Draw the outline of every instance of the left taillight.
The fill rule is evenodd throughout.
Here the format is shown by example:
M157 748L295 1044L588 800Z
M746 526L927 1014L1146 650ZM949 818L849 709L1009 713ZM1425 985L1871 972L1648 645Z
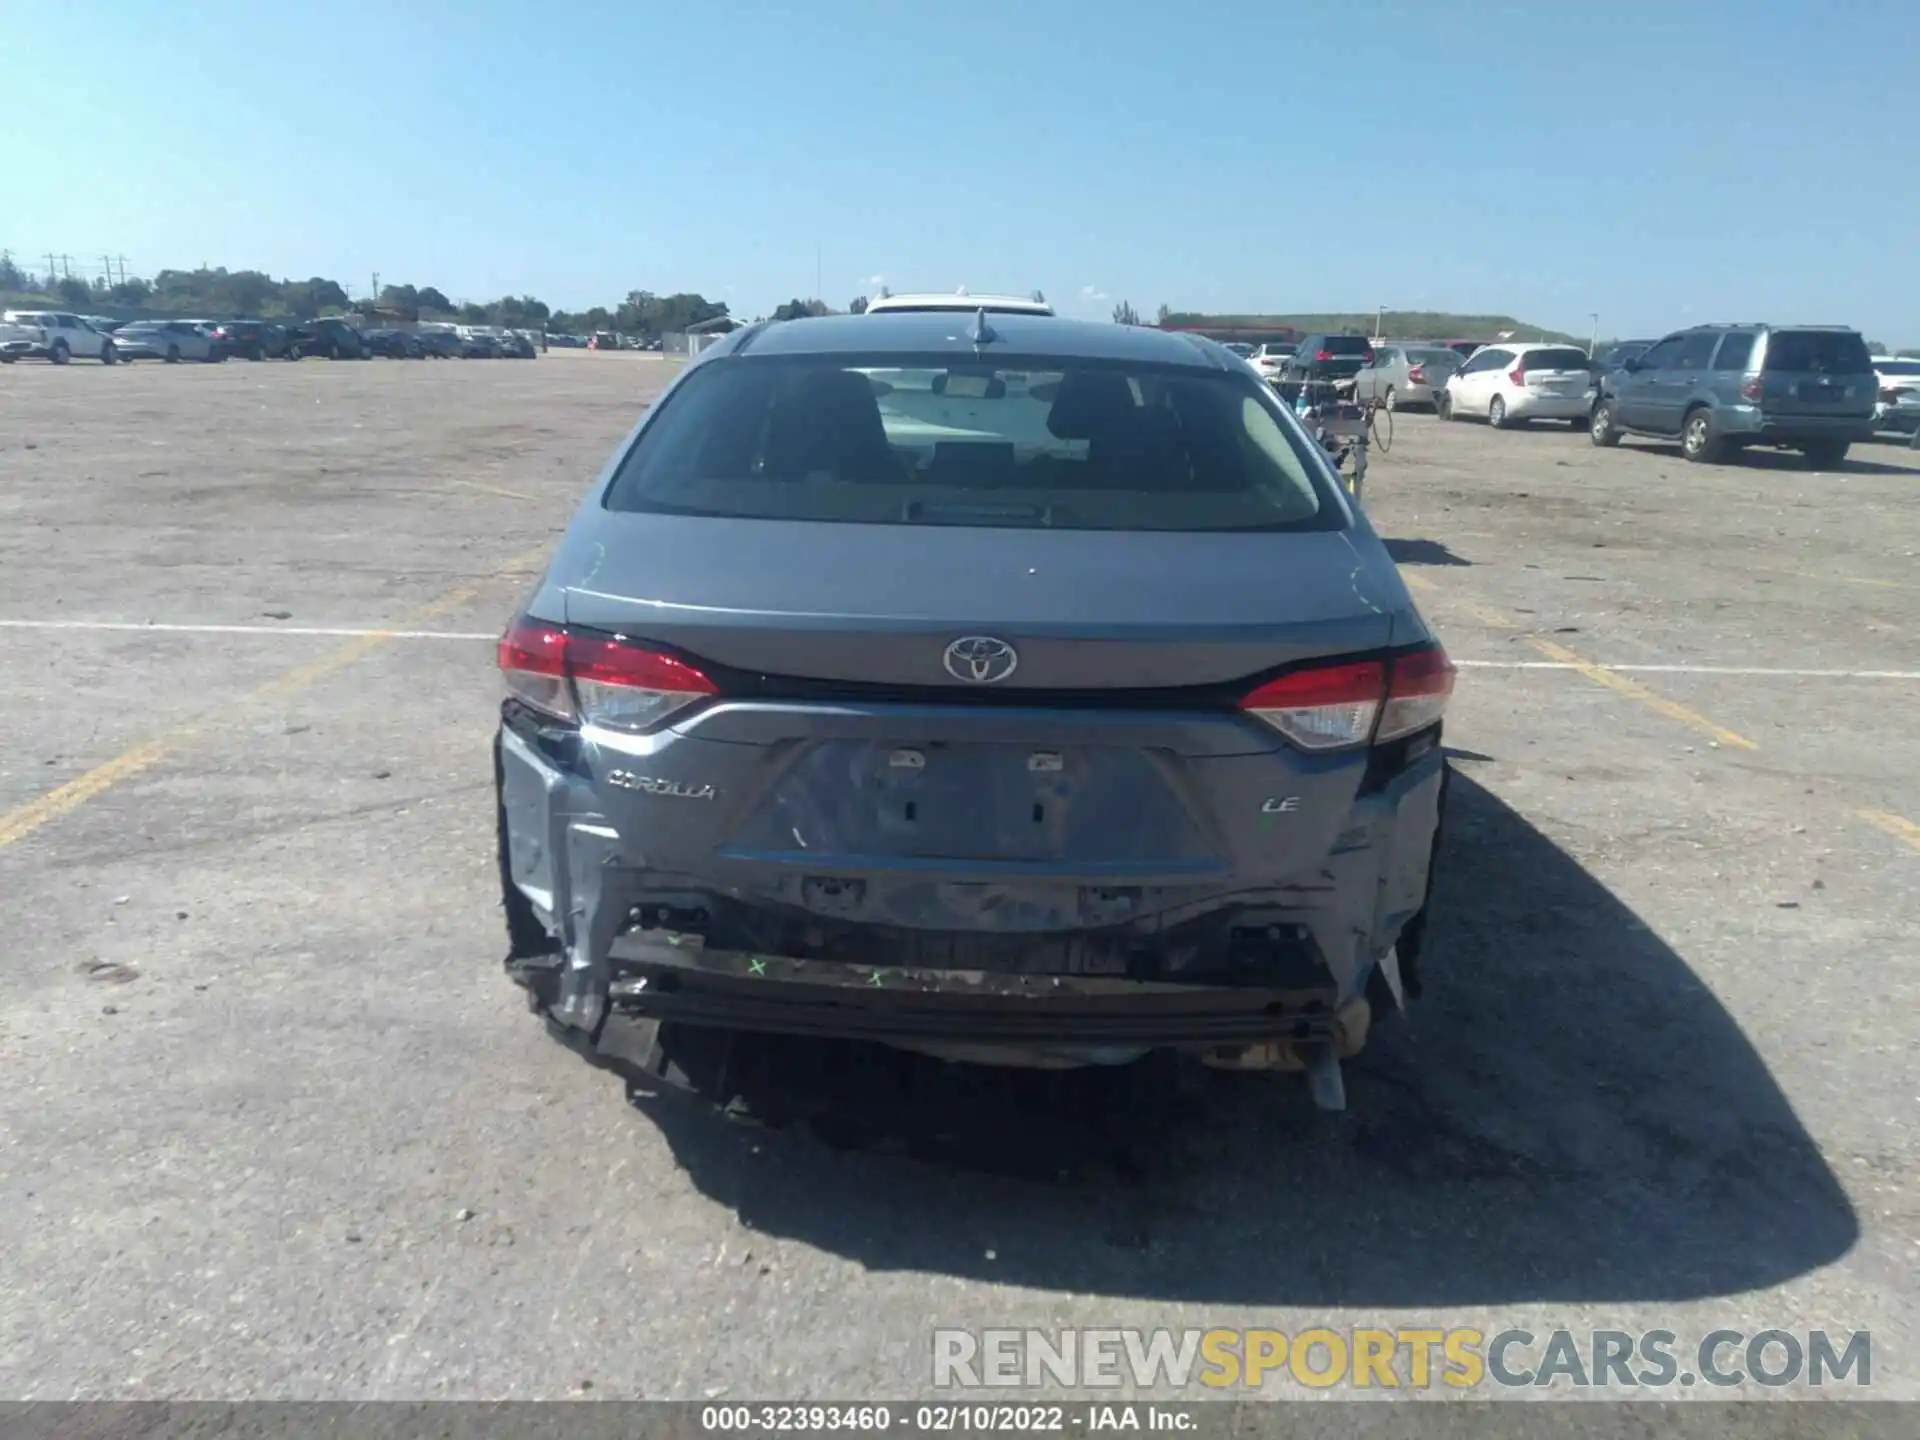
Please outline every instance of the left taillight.
M497 645L497 662L509 692L525 704L561 720L633 732L647 731L682 709L719 693L713 681L696 667L673 656L619 636L586 633L522 616L511 624Z
M1240 708L1276 729L1295 746L1311 752L1330 751L1395 740L1432 725L1442 718L1453 688L1455 668L1442 647L1435 644L1385 660L1345 662L1294 671L1262 684L1240 701Z

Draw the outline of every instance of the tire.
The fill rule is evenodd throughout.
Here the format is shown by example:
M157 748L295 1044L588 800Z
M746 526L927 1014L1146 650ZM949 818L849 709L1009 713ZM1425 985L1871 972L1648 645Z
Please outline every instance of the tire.
M1503 397L1496 395L1489 402L1487 418L1489 426L1495 430L1508 428L1508 422L1505 403Z
M246 350L246 357L249 361L258 362L265 359L265 354L263 346L255 343Z
M1725 446L1720 437L1714 433L1711 412L1702 405L1687 413L1683 420L1681 436L1683 457L1693 463L1716 463L1725 456Z
M1434 408L1437 418L1442 421L1450 421L1455 419L1449 394L1445 389L1434 393Z
M329 342L326 353L326 357L330 360L337 361L342 358L342 351L337 341L333 342Z
M9 354L0 356L0 364L11 365L15 363L18 357L14 355Z
M1399 404L1396 388L1390 385L1386 390L1380 401L1382 408L1389 412L1394 411Z
M176 364L181 361L181 353L177 344L169 344L164 357L165 363Z
M1843 463L1850 449L1850 442L1843 440L1821 440L1808 442L1800 447L1807 466L1817 469L1836 469Z
M1374 409L1369 418L1370 444L1382 454L1389 453L1393 445L1394 415L1392 407L1384 404Z
M1613 402L1602 399L1596 404L1588 422L1588 432L1593 445L1602 448L1610 448L1618 445L1622 435L1615 423Z
M51 363L57 365L66 365L71 360L71 352L66 340L56 340L50 348L48 357Z
M109 366L116 364L118 360L117 347L110 341L104 341L99 356L101 364Z

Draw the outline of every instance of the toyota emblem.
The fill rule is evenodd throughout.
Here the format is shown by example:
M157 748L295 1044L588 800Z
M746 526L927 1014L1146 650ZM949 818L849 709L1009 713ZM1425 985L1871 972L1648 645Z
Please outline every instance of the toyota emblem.
M956 640L946 647L943 657L944 668L956 679L970 683L989 684L1005 680L1013 674L1018 664L1017 651L1005 641L990 636L967 636Z

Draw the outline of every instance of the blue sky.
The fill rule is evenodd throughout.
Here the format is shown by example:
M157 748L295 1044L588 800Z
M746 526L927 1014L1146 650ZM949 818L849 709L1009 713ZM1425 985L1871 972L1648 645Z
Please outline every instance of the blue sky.
M1551 0L1301 5L1151 0L849 0L587 3L583 0L195 0L0 0L8 102L0 112L0 246L38 267L51 249L93 268L102 253L126 254L135 273L205 263L338 278L358 295L374 273L474 300L525 292L573 309L639 289L703 291L750 315L819 288L836 307L872 287L1043 290L1063 308L1104 317L1119 298L1152 309L1505 311L1558 329L1626 336L1714 318L1850 322L1888 343L1920 342L1919 50L1913 0Z

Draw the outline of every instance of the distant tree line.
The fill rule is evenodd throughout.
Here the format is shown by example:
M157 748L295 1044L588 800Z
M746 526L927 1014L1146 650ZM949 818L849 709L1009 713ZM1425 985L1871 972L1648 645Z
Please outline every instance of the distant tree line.
M456 302L435 286L384 285L375 301L357 304L339 282L322 277L275 279L261 271L203 267L193 270L161 270L151 278L131 277L112 283L69 276L32 275L0 252L0 297L82 311L125 310L200 315L210 318L247 317L304 319L380 309L419 319L568 332L611 330L653 337L728 314L728 305L691 292L664 296L636 289L615 307L597 306L582 312L554 310L533 295L507 296L488 302Z

